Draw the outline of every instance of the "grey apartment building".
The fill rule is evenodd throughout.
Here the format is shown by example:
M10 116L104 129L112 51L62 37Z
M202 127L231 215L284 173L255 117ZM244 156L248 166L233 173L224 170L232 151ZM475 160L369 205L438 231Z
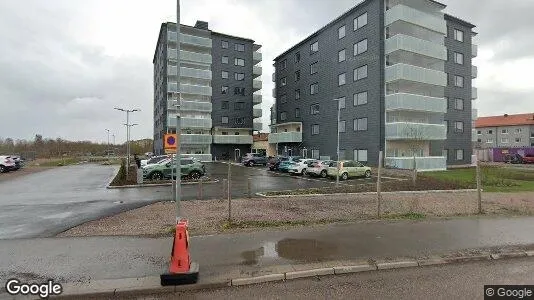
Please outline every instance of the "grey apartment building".
M339 159L353 159L372 165L377 165L379 151L385 151L385 165L400 168L412 168L415 154L418 170L444 170L447 164L466 164L471 162L473 133L472 101L478 96L471 80L476 77L476 67L472 66L472 58L477 55L477 46L473 44L474 25L444 13L445 4L429 0L365 0L274 59L275 72L273 76L275 104L271 109L271 132L268 143L276 144L277 152L282 155L296 155L320 159L337 159L337 135L339 129Z
M252 133L262 129L261 117L263 112L259 106L262 102L261 90L262 86L261 78L262 70L260 64L262 60L261 47L252 40L211 31L207 22L197 21L195 26L180 25L180 78L178 78L176 54L177 39L176 23L162 23L160 30L153 61L154 71L154 154L164 154L163 141L164 134L176 132L177 115L180 114L181 126L181 144L182 154L205 161L216 159L235 159L250 151L253 143ZM178 79L180 84L180 93L178 93Z
M506 114L499 116L491 116L478 118L475 125L476 129L476 148L521 148L534 147L534 113L529 113L527 114L520 114L510 115Z

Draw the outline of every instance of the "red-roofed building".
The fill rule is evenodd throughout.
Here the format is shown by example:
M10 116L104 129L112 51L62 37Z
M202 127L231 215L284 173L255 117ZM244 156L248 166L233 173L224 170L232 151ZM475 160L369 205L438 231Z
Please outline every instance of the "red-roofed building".
M483 148L488 148L527 147L534 147L534 113L529 113L527 114L522 114L510 115L506 114L498 116L480 117L476 120L475 125L477 136L477 143Z
M275 156L276 154L276 150L275 145L269 144L268 140L269 134L270 133L261 133L257 134L253 134L253 142L252 151L255 153L260 153L267 156Z

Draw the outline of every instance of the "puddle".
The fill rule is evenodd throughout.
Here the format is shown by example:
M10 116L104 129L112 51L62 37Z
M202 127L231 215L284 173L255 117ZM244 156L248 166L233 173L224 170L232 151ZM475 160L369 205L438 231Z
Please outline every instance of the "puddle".
M267 242L263 244L263 246L257 249L242 252L241 255L244 260L241 264L248 265L257 265L265 261L280 259L284 259L293 262L298 262L303 263L323 261L336 254L337 250L337 246L334 244L324 242L313 239L284 239L277 242Z

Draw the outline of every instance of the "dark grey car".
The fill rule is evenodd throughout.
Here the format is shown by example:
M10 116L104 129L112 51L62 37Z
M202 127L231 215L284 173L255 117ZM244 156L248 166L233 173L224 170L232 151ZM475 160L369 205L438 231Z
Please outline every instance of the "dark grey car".
M261 165L266 166L267 164L267 157L260 154L254 153L247 153L242 159L242 164L248 166Z

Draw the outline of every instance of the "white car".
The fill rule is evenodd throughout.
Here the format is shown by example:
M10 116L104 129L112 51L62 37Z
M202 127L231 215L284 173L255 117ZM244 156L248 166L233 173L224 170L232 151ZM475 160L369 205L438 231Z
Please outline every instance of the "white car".
M7 171L14 170L16 167L16 165L14 160L9 156L0 156L0 173L9 172Z
M288 173L293 174L298 174L305 175L307 172L308 167L309 169L309 164L314 162L317 160L313 159L299 159L291 164L291 165L288 169Z
M150 158L145 160L141 160L141 167L145 167L145 166L158 163L163 160L165 159L169 159L169 156L165 155L160 155L162 156L154 156Z
M307 175L312 176L319 176L326 179L327 175L328 167L334 162L330 160L326 160L324 161L319 161L313 162L307 170Z

